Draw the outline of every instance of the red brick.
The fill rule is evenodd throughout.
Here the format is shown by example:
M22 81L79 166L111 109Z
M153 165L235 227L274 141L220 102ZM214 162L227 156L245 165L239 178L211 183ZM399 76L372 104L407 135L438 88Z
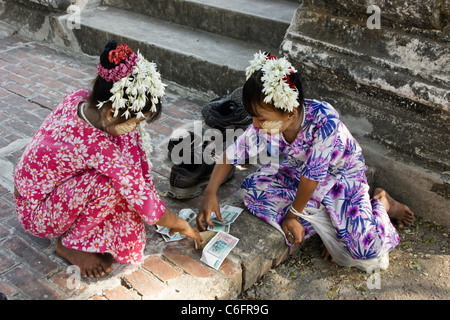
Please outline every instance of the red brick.
M0 284L0 292L2 292L7 298L8 299L12 296L18 293L18 291L14 288L5 284L1 283Z
M20 85L34 85L32 84L36 83L28 78L27 78L13 74L11 74L6 76L6 79L14 82Z
M0 126L3 127L4 127L7 120L10 116L9 112L7 113L3 110L1 111L0 112ZM8 104L4 103L5 99L1 99L4 104L3 103L2 110L4 106L4 109L11 107Z
M14 215L16 211L14 207L2 201L0 203L0 218L8 217Z
M12 251L17 255L23 259L26 263L34 268L41 273L45 275L58 268L58 266L53 262L46 257L42 255L26 243L19 238L14 236L7 240L3 243L3 247Z
M183 119L195 119L195 117L191 114L181 110L176 106L165 104L163 107L163 114L169 115L169 116L178 118L178 119L182 118Z
M43 122L45 120L29 112L23 111L20 117L23 122L32 126L40 127L40 126Z
M138 270L128 275L123 276L127 282L140 294L144 296L151 296L156 294L165 288L159 281L158 281L151 278L151 277L140 270Z
M33 57L35 58L28 59L29 62L37 65L51 69L53 69L55 67L55 63L48 61L37 57Z
M63 97L60 99L50 99L47 97L40 94L37 94L31 98L31 100L32 102L40 105L46 108L53 110L58 106L61 101Z
M23 77L28 78L32 77L35 74L30 71L23 68L19 67L15 65L9 65L5 67L5 69L15 74L19 75Z
M12 117L11 117L6 121L5 125L10 129L12 128L25 135L29 137L33 137L36 132L38 128L31 127L31 126L27 124Z
M103 291L103 295L109 300L134 300L131 292L122 286L112 289L108 289Z
M9 104L9 106L3 110L9 114L15 114L20 116L20 113L24 110L25 110L29 112L36 111L43 108L38 105L30 102L25 98L14 94L12 94L7 97L3 100Z
M16 64L14 59L18 58L20 60L28 60L31 56L31 54L28 49L22 48L18 49L13 49L6 52L6 54L10 56L12 58L9 60L7 60L9 63L14 64L12 63Z
M0 253L0 273L10 268L14 265L14 261L5 256L4 254Z
M72 68L62 67L60 67L54 70L70 77L77 79L82 79L86 77L87 75L78 71L77 71Z
M4 88L0 88L0 98L3 98L11 95L9 91L8 93L8 91L3 89Z
M78 79L71 78L67 76L63 76L59 78L58 81L62 81L61 82L76 88L83 88L90 84L89 82L85 82L81 81Z
M167 262L157 256L151 256L145 260L143 266L146 269L151 272L161 280L166 281L172 278L177 277L180 273Z
M194 276L202 278L210 277L214 275L211 269L210 269L201 262L189 256L183 252L178 248L172 245L173 246L167 246L164 250L163 256L179 267L188 273Z
M35 105L26 101L25 99L21 99L20 103L16 103L14 104L10 103L10 105L5 105L3 111L7 113L10 117L12 115L24 122L29 123L33 125L40 125L43 121L43 119L29 112L28 111L32 109Z
M10 83L3 86L6 89L12 92L19 94L20 96L28 98L32 96L33 95L33 91L30 90L19 85L12 83Z
M35 64L28 61L20 61L20 66L32 72L36 75L36 74L44 76L49 78L56 79L59 77L59 74L48 69Z
M162 123L166 126L170 128L171 128L171 130L182 127L186 122L184 121L178 120L171 117L164 117L164 118L157 120Z
M222 264L219 269L219 271L221 271L229 278L237 277L238 276L240 277L242 273L240 266L229 259L227 258L225 258Z
M4 52L0 52L0 60L5 61L6 61L10 64L17 64L21 62L21 59L13 56L8 53Z
M45 108L40 107L39 109L34 111L38 116L42 118L42 122L43 122L45 118L49 115L51 111Z
M105 297L97 295L96 293L95 295L94 295L87 299L90 300L107 300Z
M64 83L61 82L57 80L43 76L37 76L39 77L34 77L33 81L34 80L36 81L40 84L42 84L49 88L56 89L60 88L64 86Z
M45 284L38 279L31 273L22 267L18 267L4 274L4 278L5 278L12 284L17 288L29 296L31 300L43 300L41 299L57 300L62 299Z
M168 136L172 133L172 129L160 123L159 124L159 120L156 120L156 121L152 123L147 125L148 128L155 131L160 134L165 135L163 136Z
M19 139L26 137L28 138L29 136L24 135L24 136L19 135L15 133L9 133L2 137L5 141L6 141L8 145L13 142ZM19 158L15 158L16 160L14 163L19 160L20 157L19 155ZM22 153L19 154L22 154L23 152L23 151L24 149L20 150L19 149L19 153L21 151ZM15 215L15 210L11 213ZM7 156L8 157L12 156L11 155L11 154ZM2 126L0 123L0 127Z
M1 225L0 226L0 239L2 239L8 237L10 235L10 231L6 228ZM4 189L0 187L0 193L4 193L3 192Z
M31 89L37 94L41 94L50 99L61 101L67 93L71 92L66 90L65 89L65 94L61 93L62 92L57 91L60 86L59 87L55 87L51 86L48 82L47 84L40 82L36 82L36 83Z

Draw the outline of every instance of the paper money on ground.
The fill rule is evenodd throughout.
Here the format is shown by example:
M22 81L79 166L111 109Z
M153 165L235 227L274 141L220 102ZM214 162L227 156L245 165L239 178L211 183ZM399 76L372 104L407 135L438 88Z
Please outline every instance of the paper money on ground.
M156 228L156 232L162 234L163 238L166 242L178 241L183 239L187 237L177 232L171 235L169 233L171 229L172 228L164 227L157 225ZM189 223L193 221L196 217L197 216L193 210L188 208L186 209L181 209L177 215L184 220L185 220Z
M208 243L204 248L202 252L202 256L200 260L214 269L218 270L220 266L223 262L226 257L230 252L238 243L239 239L231 235L221 231L219 231Z
M210 231L207 230L205 231L200 232L200 234L202 238L202 242L200 245L195 241L194 240L194 245L195 249L204 249L207 244L217 233L218 232Z
M244 210L241 208L228 205L223 206L225 207L220 208L220 212L223 220L225 220L223 222L218 219L215 213L216 212L212 212L211 217L211 221L216 224L223 225L223 224L228 225L234 222L241 213Z
M228 233L230 232L230 225L222 224L217 224L217 222L214 226L210 226L210 225L207 226L207 230L212 231L219 232L217 231L222 231Z

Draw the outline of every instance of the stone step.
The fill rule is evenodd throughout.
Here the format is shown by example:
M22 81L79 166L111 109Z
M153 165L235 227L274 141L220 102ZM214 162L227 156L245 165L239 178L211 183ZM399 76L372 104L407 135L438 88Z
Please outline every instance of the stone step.
M350 130L372 139L402 154L413 157L418 162L435 166L442 171L447 171L449 166L448 151L449 142L448 125L450 118L450 104L448 90L450 83L448 64L444 63L449 51L448 43L392 29L374 30L368 29L364 21L358 21L348 17L338 17L326 12L301 8L296 12L295 23L289 28L281 48L282 52L302 71L311 95L324 97L330 102L334 100L343 118L355 119L361 117L360 121L351 121Z
M298 2L279 0L181 0L156 0L152 1L142 0L106 0L102 4L169 21L178 24L183 25L236 39L259 43L266 46L279 47L295 11L300 6Z
M326 14L311 10L297 10L296 15L296 24L290 27L289 36L295 37L296 42L302 43L349 56L356 59L365 60L393 72L403 73L446 87L450 86L450 66L445 63L450 52L450 47L447 41L418 35L387 28L376 30L367 28L366 21L356 21L352 18L335 16L330 13Z
M164 79L171 80L188 87L206 91L210 90L219 94L225 93L242 85L245 78L244 71L254 53L260 50L278 53L278 49L234 39L179 25L155 18L121 9L105 6L83 10L80 27L72 30L82 51L91 55L99 55L106 42L111 39L128 44L134 50L138 50L149 59L156 62Z

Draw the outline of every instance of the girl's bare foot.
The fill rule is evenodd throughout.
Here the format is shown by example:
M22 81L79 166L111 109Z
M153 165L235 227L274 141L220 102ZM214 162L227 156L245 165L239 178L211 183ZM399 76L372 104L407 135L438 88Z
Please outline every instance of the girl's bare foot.
M322 250L321 255L323 259L323 260L327 261L329 257L330 259L331 257L331 262L334 263L336 263L335 258L334 260L328 251L324 244L322 244L321 247Z
M64 247L61 242L61 238L58 238L56 246L56 252L61 256L66 259L71 263L79 267L82 277L93 277L98 278L107 274L112 271L111 266L115 260L110 254L90 253L72 249Z
M398 224L398 228L402 229L404 225L410 226L414 219L414 214L409 207L393 199L384 189L380 188L376 188L374 192L374 198L379 199L386 208L388 214L391 219Z

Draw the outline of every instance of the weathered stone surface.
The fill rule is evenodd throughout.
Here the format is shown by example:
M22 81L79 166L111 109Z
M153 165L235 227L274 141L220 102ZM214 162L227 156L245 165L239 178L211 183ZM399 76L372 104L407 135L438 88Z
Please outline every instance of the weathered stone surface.
M446 43L408 33L392 28L368 29L365 23L346 16L336 16L322 8L314 7L312 1L298 9L282 45L282 51L302 70L309 89L308 94L314 96L323 95L332 100L343 102L336 106L344 116L362 118L369 121L370 127L364 134L390 147L414 157L420 161L430 162L445 171L450 165L448 161L450 100L449 91L450 78L449 47ZM347 102L342 101L342 93L347 95ZM346 2L340 1L341 6Z
M68 8L67 7L71 5L71 0L16 0L16 2L20 3L28 7L37 6L36 8L49 10L50 11L64 11Z
M311 7L324 8L336 15L353 17L365 22L369 14L367 14L367 7L370 5L376 5L381 9L383 22L385 27L395 26L397 28L408 28L431 29L443 29L448 25L449 17L449 8L450 4L448 1L432 0L427 1L415 0L396 0L392 1L380 0L376 1L356 0L352 1L344 0L327 1L325 0L304 0L302 5Z
M444 207L449 203L450 178L446 173L450 167L449 151L450 145L450 71L448 36L448 20L442 10L445 5L437 1L408 1L408 7L403 0L376 3L381 9L381 29L370 29L367 25L366 1L334 1L308 0L297 10L280 49L301 72L304 79L307 97L328 101L338 109L344 122L357 139L363 141L367 163L376 169L375 185L385 187L398 198L410 205L420 215L430 215L429 209L433 208L433 217L445 224L450 223ZM410 177L416 177L416 184L411 183Z
M272 10L274 1L266 0L201 0L189 1L167 0L105 0L102 4L150 16L193 28L203 30L236 39L261 43L264 46L278 48L291 21L296 4L289 2L280 2L276 4L277 10Z

